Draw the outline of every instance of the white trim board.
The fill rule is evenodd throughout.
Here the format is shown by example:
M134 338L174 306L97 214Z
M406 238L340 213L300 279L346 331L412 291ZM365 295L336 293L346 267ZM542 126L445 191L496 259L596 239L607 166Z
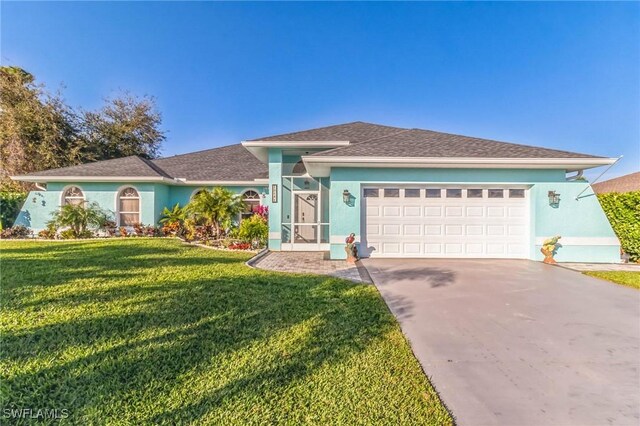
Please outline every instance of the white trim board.
M310 175L318 177L329 176L331 167L376 168L485 168L508 169L564 169L569 172L587 169L600 166L613 164L617 159L613 158L482 158L456 157L347 157L317 156L301 156L306 168Z

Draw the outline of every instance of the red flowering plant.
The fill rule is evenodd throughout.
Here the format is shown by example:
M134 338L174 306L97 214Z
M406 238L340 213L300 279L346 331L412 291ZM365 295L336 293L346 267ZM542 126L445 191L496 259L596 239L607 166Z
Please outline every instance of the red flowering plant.
M265 219L269 218L268 217L268 206L260 205L258 205L253 208L253 213Z
M228 245L228 249L233 250L248 250L252 247L250 243L242 242L234 242Z

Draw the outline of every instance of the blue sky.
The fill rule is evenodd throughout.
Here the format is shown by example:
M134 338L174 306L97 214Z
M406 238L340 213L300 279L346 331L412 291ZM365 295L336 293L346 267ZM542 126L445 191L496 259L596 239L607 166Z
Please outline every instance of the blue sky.
M1 63L24 67L53 90L65 84L64 94L69 104L90 109L99 106L102 99L120 89L156 96L168 135L162 154L169 155L235 143L245 139L356 120L407 127L416 127L608 156L626 156L606 177L640 170L640 3L119 3L55 3L1 2Z

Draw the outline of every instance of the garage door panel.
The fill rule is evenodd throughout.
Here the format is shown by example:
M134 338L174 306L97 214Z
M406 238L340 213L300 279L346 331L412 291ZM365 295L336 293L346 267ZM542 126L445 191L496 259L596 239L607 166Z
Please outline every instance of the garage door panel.
M425 235L430 236L442 235L442 230L443 226L438 224L436 225L429 224L431 225L425 225L424 230L425 228Z
M406 224L404 225L403 226L403 235L408 236L420 236L421 234L421 228L422 228L420 224Z
M463 226L461 225L446 225L445 228L445 235L450 236L458 236L463 234Z
M462 247L463 249L463 244L459 243L448 243L444 245L445 247L445 254L462 254L463 252Z
M487 216L490 217L498 217L502 218L505 217L505 208L502 206L488 206L487 209Z
M526 216L526 212L525 208L521 207L509 207L508 209L508 213L509 217L517 218L516 217L522 218Z
M387 224L383 225L383 231L382 235L385 236L399 236L402 234L400 233L401 225L399 224Z
M407 255L412 255L421 254L420 250L421 244L418 242L412 242L408 243L404 243L403 246L403 253Z
M380 209L378 206L372 205L367 204L366 209L366 216L369 217L379 217L380 215Z
M426 186L422 186L419 195L416 191L410 192L413 196L404 198L405 191L401 189L398 197L365 197L363 203L365 224L363 233L364 251L369 252L372 257L474 257L527 258L529 249L528 193L524 198L508 198L508 187L503 189L504 198L487 198L487 190L483 190L483 198L478 197L478 191L471 191L477 197L467 198L468 191L463 187L461 197L446 198L447 191L441 189L442 198L427 198ZM410 188L415 189L419 187L414 185Z
M465 252L470 255L482 255L483 251L483 244L481 243L466 243L465 246Z
M421 215L422 208L419 206L405 206L403 211L403 215L406 217L420 217Z
M484 235L484 226L482 225L466 225L465 231L466 235L471 236L479 236Z
M399 243L386 242L382 243L382 249L385 254L400 254L400 243Z
M488 225L487 228L487 235L490 236L501 236L505 235L505 226L503 225Z
M425 253L434 255L435 254L442 254L442 245L438 243L427 243L424 245L425 251Z
M399 206L384 206L383 209L383 216L386 217L399 217L400 215L401 210Z
M445 216L448 217L460 217L462 216L463 208L462 206L449 206L445 207Z
M438 206L427 206L429 207L425 207L424 211L426 217L442 217L442 211L443 211L442 207Z
M469 217L483 217L485 214L485 210L483 206L467 206L466 209L466 216Z

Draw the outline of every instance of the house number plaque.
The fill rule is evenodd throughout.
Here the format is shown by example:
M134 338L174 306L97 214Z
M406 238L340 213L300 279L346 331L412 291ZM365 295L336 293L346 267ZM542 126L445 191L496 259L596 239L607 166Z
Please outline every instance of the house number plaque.
M278 194L277 191L278 187L277 184L272 184L271 190L272 198L272 203L277 203L278 198Z

